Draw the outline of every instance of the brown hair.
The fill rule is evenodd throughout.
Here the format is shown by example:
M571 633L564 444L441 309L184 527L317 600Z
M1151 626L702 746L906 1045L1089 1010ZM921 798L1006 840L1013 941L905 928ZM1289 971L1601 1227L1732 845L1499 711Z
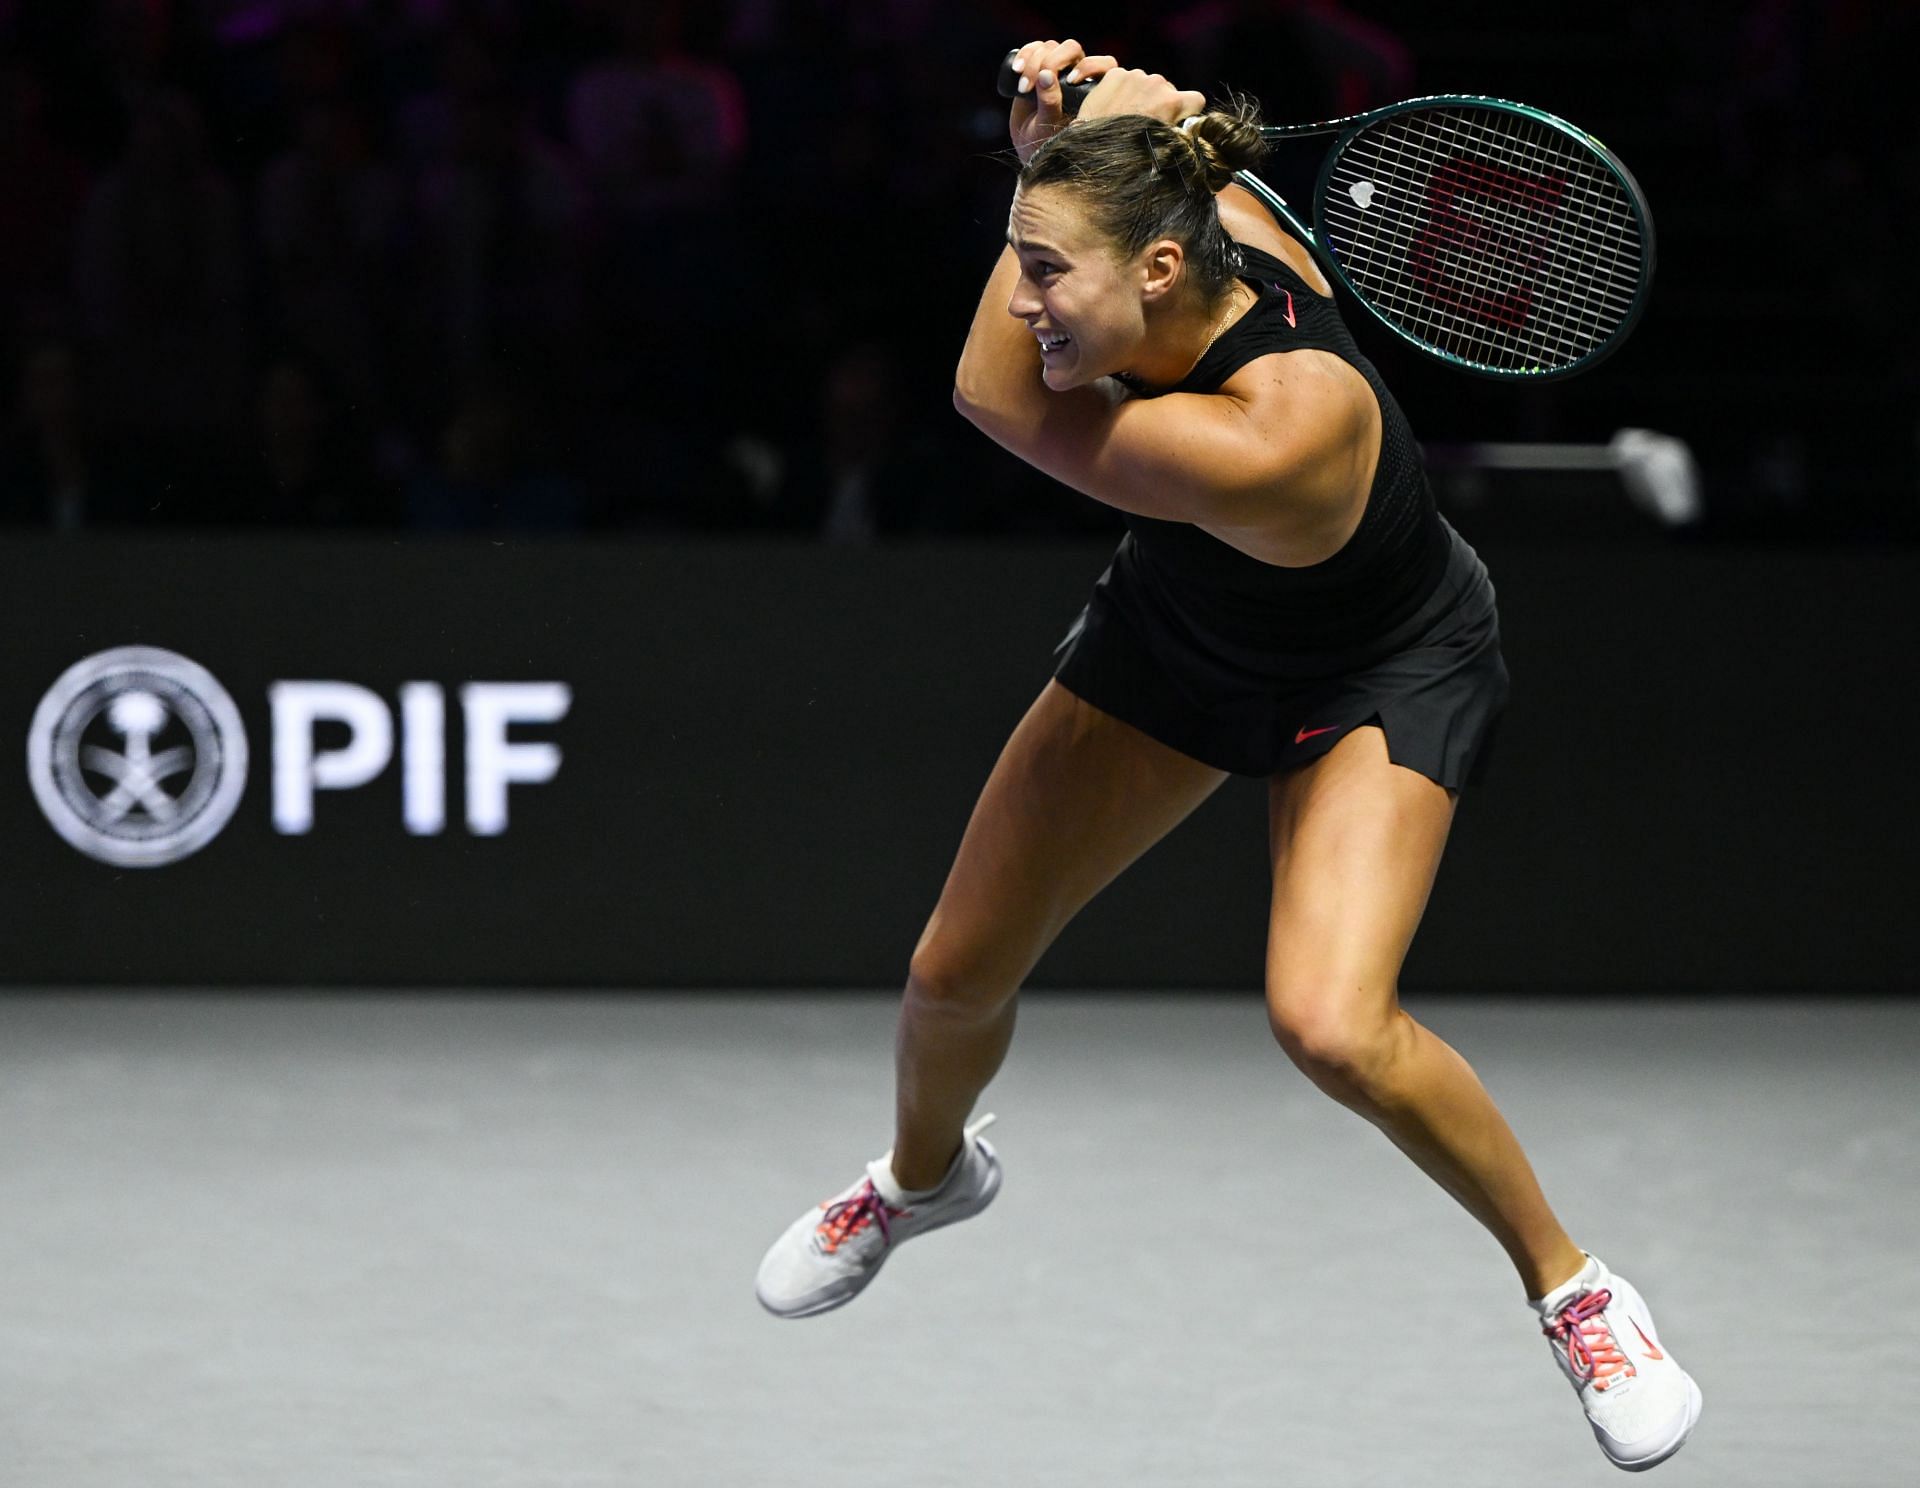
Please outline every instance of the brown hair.
M1060 131L1035 152L1018 174L1019 189L1055 185L1078 194L1095 225L1128 258L1162 237L1181 243L1196 290L1209 305L1222 295L1240 266L1240 253L1220 222L1214 198L1238 170L1252 167L1265 156L1258 103L1234 94L1225 107L1195 117L1180 128L1140 115L1116 115L1078 122Z

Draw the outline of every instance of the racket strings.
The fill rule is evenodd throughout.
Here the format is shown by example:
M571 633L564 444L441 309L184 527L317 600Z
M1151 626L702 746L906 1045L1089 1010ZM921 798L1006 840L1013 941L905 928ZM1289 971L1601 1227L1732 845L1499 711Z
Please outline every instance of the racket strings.
M1384 138L1373 163L1425 178L1427 215L1415 234L1419 216L1403 214L1390 245L1410 267L1421 296L1388 293L1396 309L1426 329L1447 332L1456 349L1470 351L1475 328L1524 362L1529 340L1519 332L1532 321L1532 339L1563 358L1582 354L1596 338L1579 336L1579 323L1605 319L1609 309L1592 304L1593 262L1580 269L1570 265L1565 251L1549 266L1539 219L1564 202L1567 177L1539 175L1541 138L1529 139L1523 151L1508 139L1463 139L1461 129L1428 117L1409 151L1409 138ZM1540 301L1537 269L1550 268L1573 293ZM1570 214L1590 233L1608 230L1575 196ZM1431 159L1436 143L1450 148L1451 158L1435 170ZM1363 246L1379 247L1378 231L1356 235ZM1372 214L1362 226L1375 227L1386 214ZM1459 208L1462 195L1468 199L1471 216Z
M1574 265L1541 230L1541 222L1566 195L1567 177L1514 172L1537 162L1511 147L1489 152L1500 162L1489 168L1478 158L1462 154L1459 129L1433 130L1430 122L1410 152L1406 140L1389 140L1375 163L1426 177L1425 212L1403 216L1393 243L1411 272L1411 282L1388 293L1390 307L1456 354L1503 352L1485 359L1517 365L1577 360L1601 340L1613 307L1594 301L1594 262ZM1437 142L1454 151L1447 162L1435 168L1429 159ZM1575 228L1607 230L1589 214Z
M1567 170L1569 180L1581 188L1564 201L1556 223L1560 230L1543 241L1551 256L1544 288L1562 292L1557 305L1549 296L1542 308L1550 315L1558 311L1562 319L1557 327L1564 345L1591 350L1595 330L1619 324L1630 311L1640 270L1637 234L1629 245L1625 231L1636 226L1624 193L1611 173L1600 168L1592 157L1555 146L1564 137L1533 120L1528 127L1539 158L1550 158ZM1630 285L1618 284L1612 270L1623 265L1634 275ZM1609 215L1596 209L1604 202L1615 208Z
M1595 268L1604 255L1582 250L1583 265L1571 264L1564 237L1551 244L1540 227L1567 198L1567 174L1539 175L1541 139L1525 141L1531 151L1517 149L1511 140L1462 139L1459 128L1440 127L1428 118L1412 151L1408 139L1386 139L1373 164L1426 178L1425 216L1403 214L1391 244L1412 270L1413 295L1403 286L1387 296L1415 328L1438 332L1454 351L1472 354L1475 341L1498 346L1522 366L1540 349L1550 361L1577 359L1601 339L1594 331L1616 307L1623 314L1632 297L1620 296L1615 307L1594 303ZM1569 207L1576 228L1610 237L1608 223L1596 220L1576 192ZM1450 148L1451 158L1436 169L1430 159L1436 143ZM1359 234L1361 245L1378 246L1378 232ZM1564 151L1553 163L1566 164Z
M1643 278L1641 231L1629 194L1604 159L1551 125L1524 115L1449 106L1400 113L1359 132L1341 150L1329 172L1319 211L1322 236L1354 287L1405 334L1465 361L1500 371L1554 370L1572 366L1605 346L1631 315Z

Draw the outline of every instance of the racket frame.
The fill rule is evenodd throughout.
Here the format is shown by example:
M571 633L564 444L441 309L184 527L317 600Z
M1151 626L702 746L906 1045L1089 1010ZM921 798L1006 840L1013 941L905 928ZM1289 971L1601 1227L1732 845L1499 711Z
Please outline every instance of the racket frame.
M1606 340L1579 360L1552 368L1494 368L1462 358L1397 326L1349 279L1337 257L1279 193L1250 171L1235 172L1234 180L1256 197L1315 257L1363 308L1388 331L1424 354L1470 374L1502 381L1547 381L1571 376L1597 365L1620 346L1644 313L1655 265L1654 226L1644 195L1627 167L1595 137L1560 117L1524 103L1482 95L1447 94L1424 96L1337 119L1303 124L1262 127L1261 134L1270 143L1337 133L1338 137L1327 151L1314 189L1313 216L1320 221L1332 174L1353 139L1367 129L1401 113L1438 108L1471 108L1518 115L1550 128L1591 153L1614 175L1623 190L1642 239L1640 269L1627 314Z

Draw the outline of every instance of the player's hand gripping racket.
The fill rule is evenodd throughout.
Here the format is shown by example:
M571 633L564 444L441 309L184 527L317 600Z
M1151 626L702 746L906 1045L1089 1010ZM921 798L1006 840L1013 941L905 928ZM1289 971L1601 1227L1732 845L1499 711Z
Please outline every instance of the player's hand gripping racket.
M1236 175L1382 324L1421 351L1457 368L1497 378L1541 380L1590 369L1622 343L1644 308L1655 265L1653 223L1643 195L1627 168L1598 141L1565 120L1523 104L1465 94L1413 99L1347 118L1263 129L1269 142L1336 134L1319 175L1310 227L1270 186L1245 170ZM1063 85L1064 107L1075 113L1096 82ZM1018 80L1011 51L1000 67L999 92L1013 98Z

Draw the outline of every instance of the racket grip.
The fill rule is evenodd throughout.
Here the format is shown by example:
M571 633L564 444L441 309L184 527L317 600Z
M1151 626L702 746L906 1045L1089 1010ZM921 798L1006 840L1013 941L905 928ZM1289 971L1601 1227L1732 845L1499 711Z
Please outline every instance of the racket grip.
M1000 96L1011 99L1017 96L1020 74L1014 72L1012 65L1018 54L1018 48L1007 51L1000 65L996 88ZM1086 97L1098 83L1094 80L1062 84L1063 110L1070 115L1077 114Z

